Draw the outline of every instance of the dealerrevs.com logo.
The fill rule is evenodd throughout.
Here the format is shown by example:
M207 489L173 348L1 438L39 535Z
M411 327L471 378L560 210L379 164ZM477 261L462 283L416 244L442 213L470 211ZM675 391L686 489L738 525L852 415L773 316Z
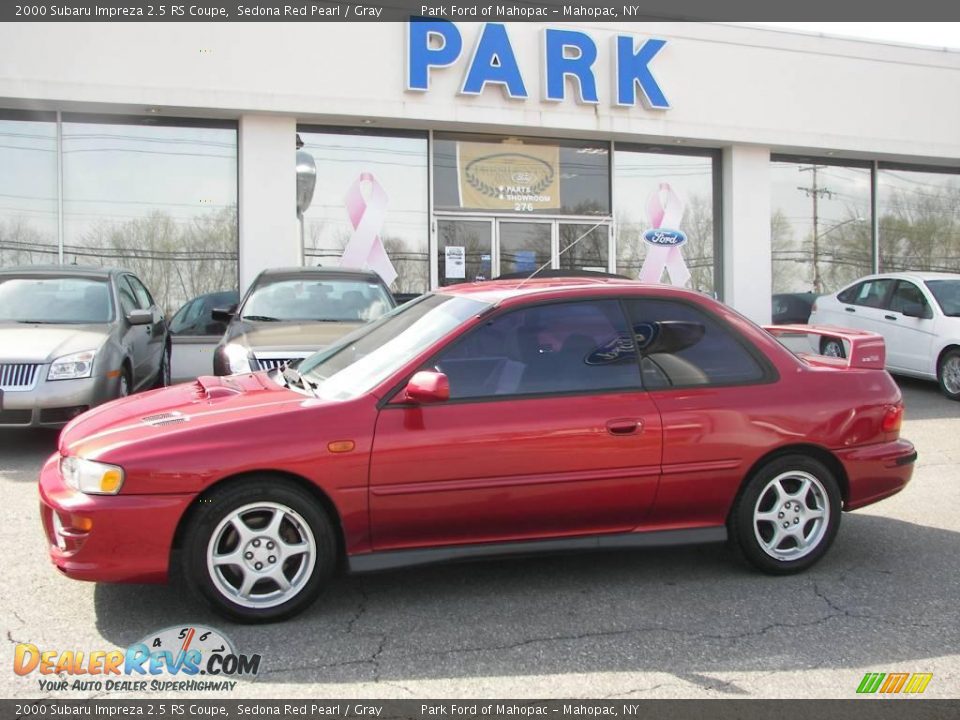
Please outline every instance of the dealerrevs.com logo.
M256 675L260 669L261 658L259 654L246 655L237 653L232 642L220 631L204 626L173 626L148 635L125 650L45 649L31 643L18 643L15 648L13 670L19 676L38 675L39 690L46 691L142 692L147 691L198 691L233 690L238 681L226 678Z

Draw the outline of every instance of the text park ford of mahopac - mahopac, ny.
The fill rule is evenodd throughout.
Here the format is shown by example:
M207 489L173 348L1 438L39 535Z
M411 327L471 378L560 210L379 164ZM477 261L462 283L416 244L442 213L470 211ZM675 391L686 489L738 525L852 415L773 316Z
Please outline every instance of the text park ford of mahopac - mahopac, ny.
M351 334L294 368L208 378L104 405L66 426L41 476L42 515L54 564L70 577L98 581L177 581L188 585L219 611L240 620L274 620L302 610L317 596L341 562L354 572L479 556L730 540L735 552L767 573L803 571L823 556L837 533L841 510L852 510L894 494L908 483L917 453L900 435L901 392L883 368L883 339L871 333L840 334L851 345L847 359L796 356L768 332L716 301L694 292L613 279L578 279L479 282L422 296Z

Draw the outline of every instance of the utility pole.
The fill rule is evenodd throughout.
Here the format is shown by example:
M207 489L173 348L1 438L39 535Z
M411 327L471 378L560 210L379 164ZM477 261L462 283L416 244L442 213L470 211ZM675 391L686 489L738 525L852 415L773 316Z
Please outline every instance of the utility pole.
M818 201L821 196L833 197L832 190L818 187L818 180L817 171L828 166L815 164L808 167L800 167L800 172L812 171L812 177L811 187L800 186L796 188L806 193L808 197L812 197L813 209L813 229L812 244L813 266L813 281L814 291L818 296L823 290L819 267L819 245L818 212Z

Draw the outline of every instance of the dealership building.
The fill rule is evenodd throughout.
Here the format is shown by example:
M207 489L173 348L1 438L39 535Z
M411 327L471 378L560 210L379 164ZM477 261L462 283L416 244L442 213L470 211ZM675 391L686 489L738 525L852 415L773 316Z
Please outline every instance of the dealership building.
M295 265L365 265L379 271L398 293L417 293L452 284L542 268L599 270L688 286L715 295L755 320L769 321L774 293L829 292L870 272L906 269L960 271L960 52L853 40L716 23L428 23L31 23L0 26L0 265L52 263L114 264L136 271L170 312L195 295L246 286L264 268Z

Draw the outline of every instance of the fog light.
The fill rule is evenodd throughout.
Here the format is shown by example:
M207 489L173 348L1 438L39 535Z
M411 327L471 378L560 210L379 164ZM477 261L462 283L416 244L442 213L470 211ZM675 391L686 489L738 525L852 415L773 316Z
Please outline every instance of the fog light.
M70 515L70 523L71 527L79 531L88 532L92 530L93 522L92 518L75 515Z

